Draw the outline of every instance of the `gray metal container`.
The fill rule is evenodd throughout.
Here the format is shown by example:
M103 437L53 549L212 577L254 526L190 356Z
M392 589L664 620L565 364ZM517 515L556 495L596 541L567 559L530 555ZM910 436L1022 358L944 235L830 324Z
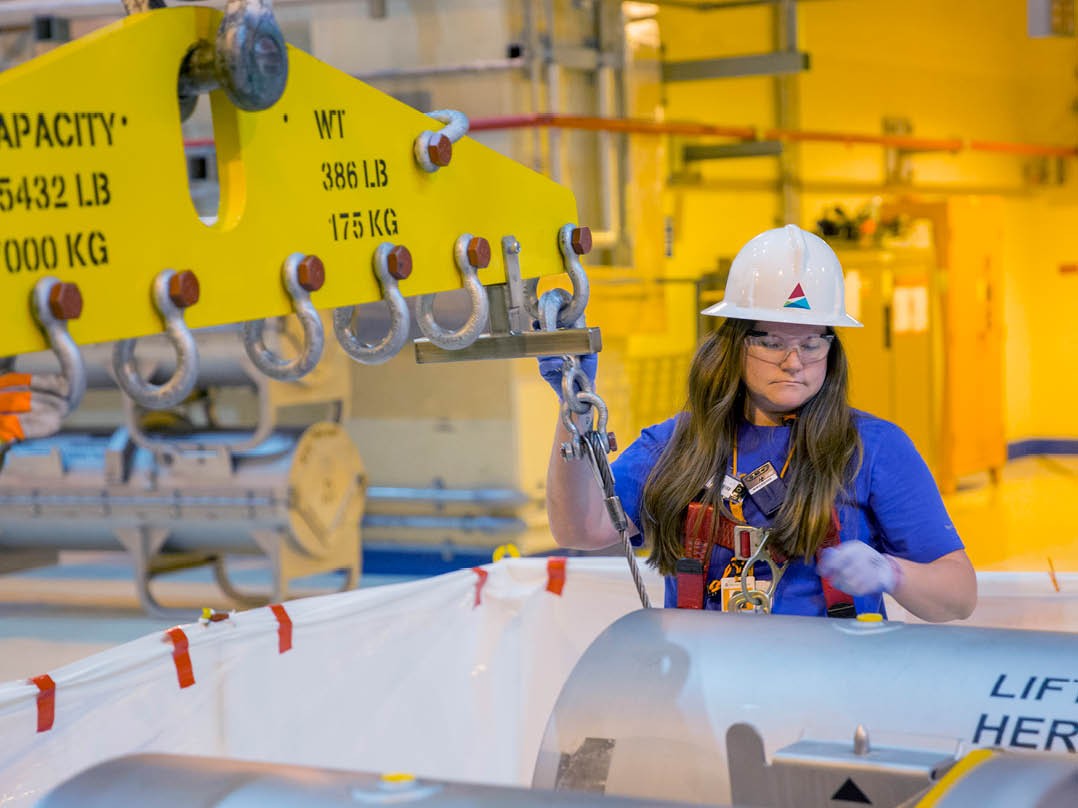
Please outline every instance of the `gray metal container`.
M742 615L668 609L636 611L613 624L587 649L563 688L543 738L532 785L541 788L589 787L601 782L604 793L712 804L725 802L752 803L766 785L744 772L753 766L775 781L814 755L819 763L900 768L919 771L926 787L969 747L998 746L1010 749L1056 753L1072 768L1078 743L1078 637L1072 634L766 615ZM732 745L727 734L747 726L763 740L754 764L752 749ZM852 741L860 726L878 748L856 757ZM734 768L734 758L748 763ZM840 793L842 780L830 792Z

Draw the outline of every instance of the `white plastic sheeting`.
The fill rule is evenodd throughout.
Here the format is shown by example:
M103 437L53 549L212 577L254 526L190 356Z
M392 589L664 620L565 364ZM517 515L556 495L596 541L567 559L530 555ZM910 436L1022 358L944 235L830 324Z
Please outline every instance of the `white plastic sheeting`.
M0 806L31 805L50 788L94 763L123 754L146 751L214 755L367 771L409 771L425 777L492 784L529 785L540 741L559 691L580 654L602 629L640 604L622 558L569 559L561 595L548 591L547 559L512 559L482 568L486 576L476 601L480 572L464 570L430 579L285 603L292 625L292 651L279 653L279 620L269 608L245 611L219 623L185 625L194 684L181 689L171 641L156 633L48 673L55 683L53 727L38 733L38 687L21 681L0 686ZM661 579L648 575L653 599L661 602Z
M430 579L285 603L292 626L292 650L279 653L279 620L268 607L239 613L225 622L185 625L194 684L181 688L171 640L158 632L48 673L56 684L52 728L39 732L39 687L22 681L0 685L0 807L31 805L50 788L96 762L134 752L192 753L375 772L405 770L424 777L486 784L529 785L542 736L559 691L585 648L611 622L640 605L622 558L568 558L561 594L550 591L547 559L510 559L476 570L464 570ZM1058 593L1043 575L981 575L981 602L970 624L1072 631L1078 623L1078 576L1060 576ZM644 571L653 603L662 603L662 579Z

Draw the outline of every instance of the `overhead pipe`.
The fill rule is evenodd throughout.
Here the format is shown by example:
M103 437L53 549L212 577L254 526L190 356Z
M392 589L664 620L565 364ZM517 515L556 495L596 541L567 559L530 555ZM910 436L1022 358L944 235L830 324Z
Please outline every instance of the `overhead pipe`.
M715 125L681 121L657 121L648 119L616 118L539 113L534 115L503 116L471 119L471 131L493 131L505 129L543 127L638 134L726 137L744 141L765 140L782 140L808 142L828 142L849 145L876 145L915 151L942 151L949 152L972 151L1025 156L1078 157L1078 147L1065 145L991 141L957 138L929 138L899 135L875 135L863 133L780 129L759 130L750 126Z

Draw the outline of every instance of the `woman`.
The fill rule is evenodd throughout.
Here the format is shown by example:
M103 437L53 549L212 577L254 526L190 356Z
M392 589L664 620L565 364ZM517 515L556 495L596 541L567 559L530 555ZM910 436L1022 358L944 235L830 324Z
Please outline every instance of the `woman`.
M691 366L687 408L675 418L647 429L613 464L617 492L630 520L634 543L651 542L650 563L666 576L666 605L707 609L738 608L744 562L758 550L757 563L744 576L749 589L764 592L774 613L849 617L856 613L883 613L883 592L923 620L942 621L968 617L976 602L975 574L928 469L908 437L895 425L849 407L846 357L834 326L861 326L845 313L842 269L833 251L819 238L792 225L759 234L741 249L731 267L724 300L703 313L727 319L699 348ZM596 550L618 541L590 472L582 463L564 462L557 449L568 436L559 424L549 468L547 502L552 532L560 546ZM560 390L560 362L543 360L543 375ZM774 570L778 585L763 583ZM758 596L740 606L762 605Z

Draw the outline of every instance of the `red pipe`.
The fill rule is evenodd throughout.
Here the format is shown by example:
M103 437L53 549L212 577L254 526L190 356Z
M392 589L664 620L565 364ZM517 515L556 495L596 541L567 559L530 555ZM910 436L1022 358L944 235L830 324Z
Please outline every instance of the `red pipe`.
M834 142L848 144L866 144L887 146L902 149L926 151L948 151L955 152L964 148L964 142L960 139L932 139L901 135L876 135L849 133L791 130L770 130L764 134L766 139L819 142Z
M535 114L471 119L469 131L488 131L523 128L546 127L595 131L621 132L639 134L669 134L729 137L753 141L757 136L756 127L710 125L691 122L669 121L656 121L647 119L615 118L539 113Z
M969 141L969 148L973 150L1015 155L1069 157L1078 156L1078 148L1067 146L1044 145L1008 142L976 141Z
M682 121L658 121L647 119L597 117L544 113L523 115L477 118L470 121L469 131L473 132L542 127L635 134L724 137L753 142L760 137L756 127L713 125ZM1078 147L974 140L966 141L959 138L935 139L901 135L880 135L834 132L774 129L765 131L761 139L806 142L827 142L851 145L875 145L907 150L956 152L967 150L1023 156L1078 157ZM184 142L186 147L211 147L215 142L211 139L192 139Z

